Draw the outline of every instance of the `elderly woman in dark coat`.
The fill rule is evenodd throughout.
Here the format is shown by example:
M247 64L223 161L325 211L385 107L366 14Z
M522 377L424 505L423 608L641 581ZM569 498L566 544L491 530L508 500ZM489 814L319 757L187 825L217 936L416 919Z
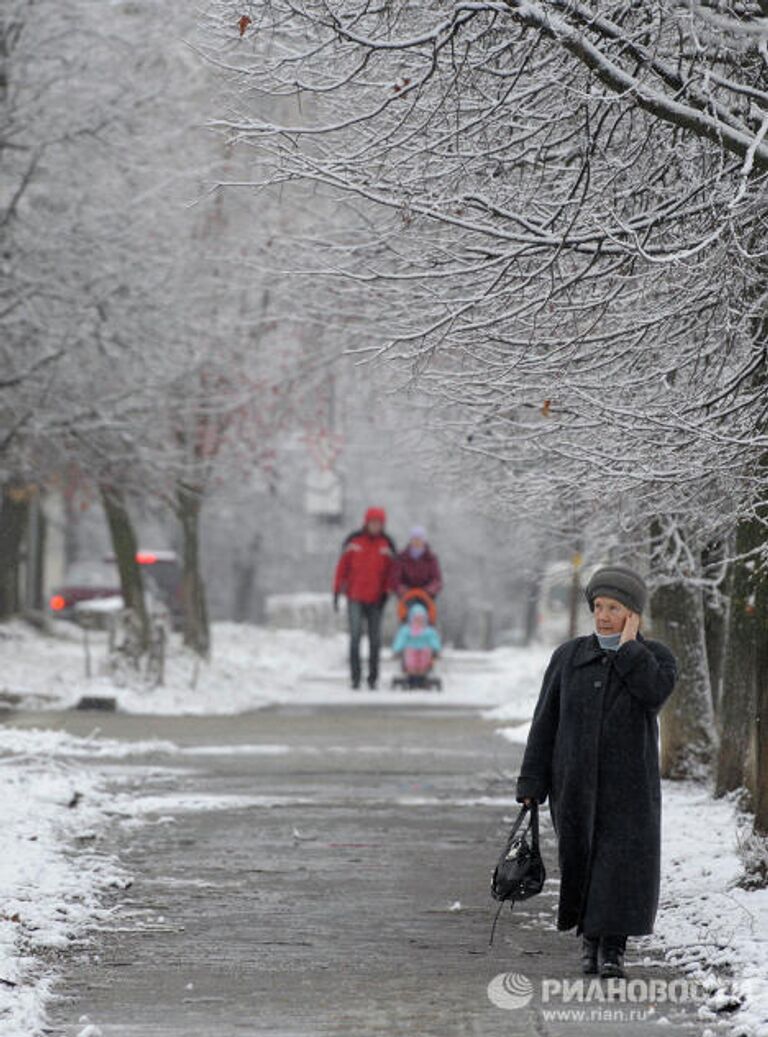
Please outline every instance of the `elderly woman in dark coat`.
M616 565L596 570L585 591L595 618L596 633L568 641L555 650L547 669L529 734L517 786L517 801L548 802L558 842L561 883L557 926L561 930L575 929L582 937L582 971L603 976L623 976L623 959L627 936L652 933L659 898L661 793L659 771L657 714L673 689L677 673L674 656L662 643L644 638L639 631L640 617L648 597L643 578L628 567Z

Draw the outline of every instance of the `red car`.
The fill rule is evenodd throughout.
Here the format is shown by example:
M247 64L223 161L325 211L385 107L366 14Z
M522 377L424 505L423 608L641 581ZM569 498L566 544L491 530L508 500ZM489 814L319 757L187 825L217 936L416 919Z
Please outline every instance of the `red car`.
M49 599L49 607L54 617L77 621L76 606L83 602L122 596L115 558L112 554L100 562L77 563L69 570L66 584L54 590ZM136 556L144 578L145 591L151 592L168 608L175 628L180 627L182 619L181 570L176 554L171 551L139 550Z

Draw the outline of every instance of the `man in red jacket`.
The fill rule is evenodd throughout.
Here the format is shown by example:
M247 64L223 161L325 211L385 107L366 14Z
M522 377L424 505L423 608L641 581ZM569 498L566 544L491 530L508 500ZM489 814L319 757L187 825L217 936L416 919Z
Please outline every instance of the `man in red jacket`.
M338 599L341 592L347 596L350 639L350 665L352 688L359 689L361 678L360 645L364 621L366 625L369 644L368 685L371 690L375 689L378 678L382 615L390 583L395 546L391 538L385 533L386 513L384 509L372 507L366 511L363 528L350 534L344 542L343 550L336 569L334 584L334 606L338 610Z

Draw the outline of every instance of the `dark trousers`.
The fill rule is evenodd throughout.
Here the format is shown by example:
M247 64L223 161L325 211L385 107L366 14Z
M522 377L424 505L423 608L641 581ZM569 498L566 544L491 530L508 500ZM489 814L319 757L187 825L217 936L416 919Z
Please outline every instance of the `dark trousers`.
M614 946L623 952L626 950L627 936L623 934L600 934L588 935L584 932L583 936L588 940L595 941L601 940L606 945Z
M366 625L369 647L368 679L371 684L378 679L383 604L369 604L356 601L348 601L348 611L350 642L350 663L351 679L354 684L359 684L361 677L360 645L363 632L363 625Z

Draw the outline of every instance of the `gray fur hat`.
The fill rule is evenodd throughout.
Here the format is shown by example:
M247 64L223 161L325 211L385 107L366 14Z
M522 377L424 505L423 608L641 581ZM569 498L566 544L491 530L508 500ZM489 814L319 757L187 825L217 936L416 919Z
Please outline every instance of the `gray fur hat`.
M629 608L641 614L647 603L648 591L644 580L635 570L623 565L609 565L597 569L588 582L585 593L591 611L594 611L594 599L601 595L616 599Z

